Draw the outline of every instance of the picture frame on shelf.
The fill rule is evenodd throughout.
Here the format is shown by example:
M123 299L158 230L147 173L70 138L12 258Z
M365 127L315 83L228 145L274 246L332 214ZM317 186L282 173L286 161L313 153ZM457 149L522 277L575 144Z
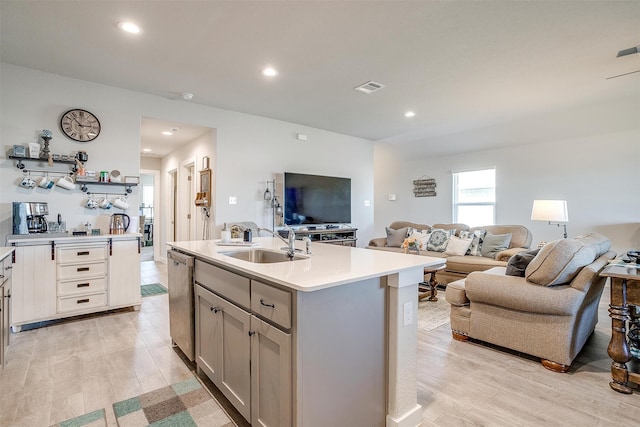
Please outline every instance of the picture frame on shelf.
M140 177L138 176L125 176L124 179L124 183L139 184L140 182Z

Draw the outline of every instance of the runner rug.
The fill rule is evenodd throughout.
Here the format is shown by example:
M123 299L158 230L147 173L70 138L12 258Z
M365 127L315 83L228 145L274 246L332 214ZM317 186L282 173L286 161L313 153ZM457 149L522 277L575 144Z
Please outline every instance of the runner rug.
M167 289L165 287L158 283L153 283L155 284L151 284L141 285L141 293L142 297L150 296L167 293Z

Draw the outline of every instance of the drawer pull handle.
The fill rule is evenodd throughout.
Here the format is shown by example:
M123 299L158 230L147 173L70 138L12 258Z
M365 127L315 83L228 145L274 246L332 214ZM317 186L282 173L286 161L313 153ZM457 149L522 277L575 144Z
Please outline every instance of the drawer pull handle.
M249 331L248 334L250 336L252 336L257 332L253 331Z
M80 272L84 271L88 271L91 269L88 267L81 267L77 268L77 271Z
M216 314L221 311L222 311L222 309L218 307L212 307L211 306L210 311L214 312L214 314Z
M87 303L91 300L87 298L88 299L85 299L77 300L77 304Z
M261 305L266 307L275 308L275 304L271 304L265 303L263 299L261 297L260 301Z
M80 288L85 287L89 287L90 285L90 283L88 282L86 283L81 283L77 284L77 287Z
M91 253L88 251L79 251L81 252L77 252L77 256L89 255Z

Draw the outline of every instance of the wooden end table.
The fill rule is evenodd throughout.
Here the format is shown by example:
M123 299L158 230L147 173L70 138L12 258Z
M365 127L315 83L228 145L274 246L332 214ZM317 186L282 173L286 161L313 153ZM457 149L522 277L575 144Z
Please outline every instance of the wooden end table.
M640 372L630 372L627 368L627 363L632 359L627 333L627 324L630 320L634 320L630 314L630 304L635 314L635 306L640 306L640 268L635 264L622 264L616 265L608 265L599 275L611 279L611 298L609 312L612 324L611 340L608 346L608 354L613 361L611 365L611 372L612 380L609 384L612 389L621 393L631 394L633 390L629 387L628 382L640 384Z
M446 264L440 264L438 265L424 268L424 275L430 274L429 282L420 282L418 285L418 299L421 300L427 298L428 301L437 301L437 286L436 273L446 268Z

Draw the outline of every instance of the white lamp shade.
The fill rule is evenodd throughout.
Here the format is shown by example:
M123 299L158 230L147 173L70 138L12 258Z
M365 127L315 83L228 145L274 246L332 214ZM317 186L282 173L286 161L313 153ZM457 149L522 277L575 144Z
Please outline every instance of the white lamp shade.
M532 209L531 220L539 221L560 222L568 222L568 215L567 202L564 200L534 200Z

